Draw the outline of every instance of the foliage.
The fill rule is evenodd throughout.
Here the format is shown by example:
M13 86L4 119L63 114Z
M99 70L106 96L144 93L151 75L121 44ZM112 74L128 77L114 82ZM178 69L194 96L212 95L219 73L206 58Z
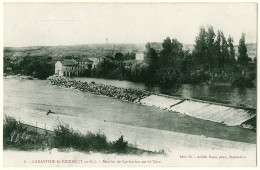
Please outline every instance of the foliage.
M55 127L53 137L54 147L59 148L73 148L78 150L91 151L89 150L95 151L99 151L107 148L108 144L107 140L105 135L101 134L96 134L90 133L90 132L85 135L80 134L82 133L77 132L72 129L67 125L61 124L59 124Z
M224 34L220 29L215 33L213 26L208 26L207 29L205 27L201 27L198 35L195 39L194 51L191 52L182 50L183 46L177 39L172 39L168 37L162 42L162 50L159 52L152 48L150 43L146 43L146 54L143 61L130 60L126 61L121 53L116 54L115 59L111 58L107 58L101 63L99 65L96 77L110 78L115 79L124 79L132 81L138 81L155 84L164 85L169 85L179 83L190 83L194 84L203 83L230 83L234 85L245 86L251 86L256 80L256 65L250 66L249 60L245 43L245 36L243 33L240 40L239 49L239 55L237 61L235 55L235 49L233 43L233 38L229 35L227 40Z
M20 122L16 121L17 120L12 117L8 116L5 115L3 129L3 134L4 132L3 139L3 147L6 148L19 148L23 150L39 149L43 149L48 146L48 142L49 142L48 138L49 133L46 133L39 135L39 133L34 130L29 129L29 128Z
M12 133L17 130L18 133L26 131L26 129L20 122L16 121L16 119L12 117L8 116L5 115L4 119L3 132L3 136L6 140L6 138L10 138L11 133Z
M247 54L247 49L245 43L245 34L243 33L239 42L238 51L239 55L238 56L238 63L242 65L244 65L248 64L249 60L250 60Z
M11 67L13 71L14 72L18 72L25 75L32 76L33 76L40 79L45 79L51 75L55 74L54 73L54 61L53 63L50 57L45 58L37 57L24 57L24 58L16 63L9 61L4 61L5 65L4 68L5 73L7 71L6 69L7 67Z
M14 118L10 116L5 115L4 119L3 130L4 133L3 138L4 149L12 148L23 150L39 150L56 148L61 149L68 149L72 148L79 151L87 151L85 152L94 151L110 153L131 153L132 151L136 152L137 148L134 147L130 148L128 146L128 142L124 140L122 136L117 140L110 142L107 141L107 138L104 134L98 133L95 134L90 132L83 134L72 129L66 124L59 124L55 126L53 132L49 132L42 130L37 130L33 127L28 126L18 121Z
M113 143L113 148L118 152L126 152L126 151L128 147L128 143L126 140L125 142L122 135L119 139L114 142Z

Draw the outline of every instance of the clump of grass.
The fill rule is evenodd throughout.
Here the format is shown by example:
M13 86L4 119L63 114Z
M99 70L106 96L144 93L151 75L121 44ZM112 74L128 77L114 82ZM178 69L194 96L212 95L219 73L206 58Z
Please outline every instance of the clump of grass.
M103 134L99 133L95 134L90 132L84 135L76 131L69 127L69 125L65 124L57 124L54 130L53 137L54 148L58 148L62 149L71 148L81 151L98 151L108 153L127 153L128 151L128 142L124 140L122 135L118 140L111 142L107 142L107 137Z
M54 129L53 138L54 147L59 148L71 148L82 151L100 151L108 149L109 146L108 143L106 136L103 134L98 133L96 134L90 132L85 135L75 131L67 125L62 124L58 124Z
M5 115L4 119L3 132L3 147L4 149L8 148L12 148L24 150L28 150L37 149L37 150L42 149L48 147L48 142L49 134L47 133L43 134L39 134L36 130L30 129L26 126L14 118L10 116Z

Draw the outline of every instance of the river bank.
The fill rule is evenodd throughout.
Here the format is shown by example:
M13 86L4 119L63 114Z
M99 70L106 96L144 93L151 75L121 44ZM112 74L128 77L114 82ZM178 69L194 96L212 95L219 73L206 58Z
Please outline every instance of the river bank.
M37 78L32 77L34 76L29 76L21 74L13 74L15 73L12 74L8 73L10 74L4 73L3 77L5 78L3 79L11 79L15 78L24 79L32 80L36 80Z

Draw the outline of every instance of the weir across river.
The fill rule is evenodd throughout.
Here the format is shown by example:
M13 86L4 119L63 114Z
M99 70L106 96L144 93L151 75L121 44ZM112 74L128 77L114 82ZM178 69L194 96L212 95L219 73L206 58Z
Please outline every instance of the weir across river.
M194 117L211 121L225 124L231 126L241 125L243 123L256 116L256 110L253 109L241 108L232 107L227 105L226 106L222 104L204 101L196 100L190 100L174 97L162 95L163 96L157 95L151 95L139 101L145 105L152 106L167 110L181 113Z

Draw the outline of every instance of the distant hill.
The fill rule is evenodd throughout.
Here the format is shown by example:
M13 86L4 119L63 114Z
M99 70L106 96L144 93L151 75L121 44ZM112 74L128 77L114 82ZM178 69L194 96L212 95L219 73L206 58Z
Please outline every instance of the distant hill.
M54 59L58 59L62 57L69 56L79 56L90 57L103 55L104 56L114 54L117 52L125 53L134 51L138 51L142 49L142 44L91 44L87 45L83 45L61 46L51 46L19 47L4 47L4 56L14 60L16 59L20 59L26 56L36 56L51 57Z
M33 56L52 57L53 61L63 57L68 56L78 56L91 57L102 56L113 55L117 52L125 53L130 52L137 51L141 51L146 49L146 44L144 43L134 44L130 44L124 43L126 44L93 44L83 45L61 46L44 46L22 47L4 47L4 57L8 57L13 60L17 59L21 59L26 56ZM248 56L252 58L257 56L257 45L254 43L250 43L252 44L247 44ZM162 50L162 43L156 42L150 42L152 48L153 48L159 51ZM194 45L192 44L183 44L183 49L186 50L192 51L194 49ZM236 54L237 56L238 50L238 46L235 46Z

